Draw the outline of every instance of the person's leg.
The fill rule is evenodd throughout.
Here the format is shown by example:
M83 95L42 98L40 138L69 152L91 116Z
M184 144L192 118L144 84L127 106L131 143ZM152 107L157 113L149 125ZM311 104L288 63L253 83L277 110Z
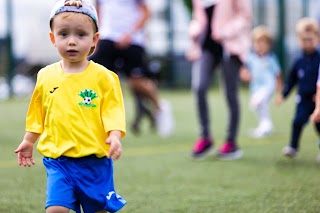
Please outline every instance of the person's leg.
M133 76L128 78L128 82L129 86L134 92L135 93L137 93L151 102L155 110L156 111L160 109L159 98L157 85L151 80L145 77L141 76Z
M143 48L139 46L135 45L131 45L129 48L124 51L125 65L125 71L128 78L128 82L129 86L133 92L138 94L150 101L153 105L156 110L159 110L159 101L158 88L154 81L148 78L146 74L146 68L145 53Z
M207 138L211 137L210 130L210 115L208 107L207 97L207 93L212 79L213 72L217 64L213 55L210 51L204 50L201 57L198 61L194 62L192 66L192 87L195 97L197 115L200 127L200 138Z
M259 138L267 136L271 134L272 132L273 126L271 117L269 112L269 108L272 95L271 93L267 93L265 94L261 94L259 95L263 96L261 102L257 107L256 111L258 116L258 121L259 125L258 126L254 131L252 136L256 138Z
M207 50L203 50L202 54L199 60L193 63L192 70L192 87L194 94L196 105L197 114L200 130L200 138L194 143L192 152L192 156L196 158L202 158L211 153L211 150L213 150L213 141L212 136L210 130L210 117L208 104L207 97L207 93L211 83L213 74L220 61L216 58L212 52Z
M232 57L225 57L223 60L223 65L222 72L223 82L226 100L227 101L229 118L228 122L227 133L226 141L232 143L237 143L236 139L238 132L239 121L240 115L240 110L238 94L239 90L239 71L242 64L238 57L234 56L230 56Z
M295 149L298 150L299 150L299 143L301 136L301 135L303 128L308 121L309 118L308 113L305 108L304 104L302 103L303 104L298 104L298 108L292 125L292 129L290 142L290 146Z
M80 201L82 208L85 213L99 212L103 212L107 211L112 212L117 212L126 205L126 201L116 192L114 184L113 171L113 160L105 157L98 158L94 155L84 157L80 158L75 158L73 161L73 167L74 173L69 175L73 178L72 179L74 184L77 188L77 196Z
M273 127L272 121L270 113L270 103L272 95L268 94L262 102L261 105L261 116L262 128L267 132L271 132Z
M307 122L308 122L310 113L309 112L308 107L309 103L305 101L300 101L297 105L295 116L293 120L291 130L290 141L289 146L283 148L283 154L287 156L292 158L295 157L299 149L299 143L301 136L303 128Z
M150 126L151 128L155 128L155 118L153 113L149 107L149 103L146 103L146 100L143 98L144 97L139 95L138 99L139 103L139 107L142 112L142 116L147 116L148 120L149 118Z
M46 201L46 213L68 213L70 208L78 213L80 213L80 203L77 198L74 186L71 184L72 182L69 175L68 170L72 164L67 157L61 157L54 159L43 157L43 163L46 168L47 178Z
M218 158L225 160L232 160L242 158L243 152L238 148L237 141L238 127L239 125L240 109L238 97L239 83L239 71L242 64L237 56L226 56L223 60L223 67L222 71L223 81L224 88L226 101L228 106L228 111L229 117L227 131L226 141L219 149Z
M132 132L135 134L139 134L140 132L140 123L143 116L143 102L142 98L137 92L133 91L132 90L134 101L135 109L135 113L133 121L131 127Z
M145 115L149 118L150 122L150 127L153 128L155 127L155 119L153 114L151 110L147 107L147 103L144 102L147 100L144 100L143 96L142 96L138 93L133 91L133 95L135 104L135 114L132 125L131 126L131 131L132 129L133 133L138 134L140 133L140 124L143 117Z
M161 137L166 137L172 134L174 127L174 122L172 114L171 106L169 102L164 100L160 101L157 84L147 76L146 69L145 53L143 48L135 45L131 45L126 53L126 66L127 74L129 77L128 82L131 89L136 92L152 104L153 108L153 112L155 116L156 125L158 133Z
M69 213L69 209L61 206L51 206L46 209L46 213Z

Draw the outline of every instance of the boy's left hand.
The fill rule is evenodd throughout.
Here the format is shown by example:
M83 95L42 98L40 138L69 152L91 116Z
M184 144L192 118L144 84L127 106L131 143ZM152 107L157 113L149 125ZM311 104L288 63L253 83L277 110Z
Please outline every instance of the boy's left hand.
M315 109L311 116L310 115L311 120L313 123L317 123L320 122L320 110L316 109Z
M106 141L107 144L110 144L109 155L108 153L108 158L112 158L111 157L115 160L118 160L120 157L122 153L122 145L120 141L119 136L111 134L110 134Z

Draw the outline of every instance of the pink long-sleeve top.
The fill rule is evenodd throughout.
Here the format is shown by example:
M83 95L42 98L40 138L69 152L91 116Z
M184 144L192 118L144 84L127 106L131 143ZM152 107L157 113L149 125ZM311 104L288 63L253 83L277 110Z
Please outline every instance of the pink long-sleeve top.
M218 0L216 4L214 14L211 21L212 27L212 38L221 42L224 48L225 52L232 55L236 55L244 62L248 53L250 49L250 31L252 23L252 9L251 0ZM193 0L193 19L199 23L201 28L201 32L205 32L205 29L208 22L201 0Z

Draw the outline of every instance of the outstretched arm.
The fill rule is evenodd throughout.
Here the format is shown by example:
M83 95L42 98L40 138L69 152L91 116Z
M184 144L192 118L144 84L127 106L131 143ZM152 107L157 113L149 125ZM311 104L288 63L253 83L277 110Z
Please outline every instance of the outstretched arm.
M34 144L37 140L40 135L41 134L30 132L26 132L24 137L23 140L19 146L15 151L18 155L18 164L21 165L30 167L30 166L35 164L35 162L33 158L33 150Z

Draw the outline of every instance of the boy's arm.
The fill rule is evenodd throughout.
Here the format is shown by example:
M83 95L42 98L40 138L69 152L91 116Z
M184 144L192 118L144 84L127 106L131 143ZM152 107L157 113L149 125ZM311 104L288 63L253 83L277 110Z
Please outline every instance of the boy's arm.
M281 103L285 100L284 99L282 95L283 86L283 82L281 74L281 72L279 72L279 73L276 77L276 94L277 92L276 99L276 104L278 105L283 104Z
M283 88L282 94L283 98L286 98L290 93L292 89L293 89L297 82L297 65L295 64L291 70L290 69L289 75Z
M278 74L276 77L276 91L279 93L281 93L283 88L283 82L281 74Z
M29 167L34 164L35 164L35 162L33 158L33 151L34 143L36 142L40 135L39 133L30 132L26 132L22 142L21 143L15 151L18 155L18 161L19 165L27 166Z
M111 157L115 160L119 159L122 153L122 145L120 141L121 135L122 137L122 132L118 130L113 130L109 132L109 136L106 141L107 144L110 144L110 146L108 158L112 158Z
M245 65L243 65L240 69L240 78L243 82L248 83L251 81L251 75L249 70L247 66Z
M297 81L297 61L296 61L290 70L289 75L287 78L287 79L284 86L280 87L282 88L282 92L281 90L279 91L280 93L276 98L276 104L280 105L284 100L290 93L294 86L296 85Z

